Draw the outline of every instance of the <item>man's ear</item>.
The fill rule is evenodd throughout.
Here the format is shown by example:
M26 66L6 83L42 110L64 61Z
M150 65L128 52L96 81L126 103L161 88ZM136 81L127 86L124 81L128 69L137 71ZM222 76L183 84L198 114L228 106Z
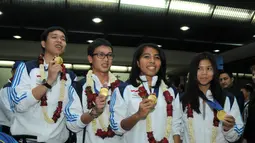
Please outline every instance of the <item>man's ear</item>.
M88 55L87 58L90 64L92 64L93 58L92 60L92 56Z
M231 78L232 82L234 82L234 78L233 77Z
M44 49L46 45L45 41L41 41L41 45Z

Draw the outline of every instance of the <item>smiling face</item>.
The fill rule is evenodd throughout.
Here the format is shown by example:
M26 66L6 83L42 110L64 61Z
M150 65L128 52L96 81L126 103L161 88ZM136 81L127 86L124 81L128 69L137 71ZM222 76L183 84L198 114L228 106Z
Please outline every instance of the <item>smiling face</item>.
M92 65L93 72L97 72L106 73L109 71L112 64L112 59L108 57L110 55L112 54L112 50L111 47L102 45L102 46L97 47L94 51L93 56L90 56L89 54L88 59L89 61ZM108 56L105 56L102 60L100 57L99 59L100 55L108 55Z
M154 76L158 73L159 70L161 65L161 61L159 53L157 50L151 47L145 47L142 54L139 59L139 61L137 61L137 64L141 71L141 74L145 75L146 77L150 77L150 78Z
M59 30L54 30L56 31L49 32L48 36L47 37L46 41L41 41L41 44L44 49L45 47L45 54L48 54L52 56L58 56L63 54L65 50L66 46L66 40L65 36L63 32Z
M200 85L205 86L205 85L209 85L213 78L213 76L214 74L212 65L210 61L206 59L202 60L201 60L198 67L197 74L197 79Z

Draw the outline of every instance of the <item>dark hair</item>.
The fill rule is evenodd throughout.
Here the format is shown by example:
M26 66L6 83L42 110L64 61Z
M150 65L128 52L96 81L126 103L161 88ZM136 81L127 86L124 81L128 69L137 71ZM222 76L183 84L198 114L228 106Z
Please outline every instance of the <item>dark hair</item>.
M67 34L64 28L57 26L54 26L50 27L45 30L44 31L41 35L41 41L47 41L48 35L49 33L54 31L57 30L58 30L64 33L66 41L67 41ZM45 52L45 48L41 47L43 51L43 54Z
M252 95L253 91L253 88L251 84L247 84L245 85L241 88L246 90L246 91L251 93Z
M140 76L141 72L141 71L137 64L137 60L138 62L140 58L143 53L143 52L146 47L150 47L158 51L159 53L160 58L161 62L161 66L157 74L156 74L158 77L158 79L155 86L157 87L160 86L161 80L163 80L166 84L166 58L163 50L155 44L151 43L146 43L139 46L138 47L134 54L132 63L132 67L129 78L129 81L132 85L136 87L139 86L139 82L138 84L137 80L142 81L139 76Z
M87 51L87 55L92 56L93 56L93 54L96 48L100 46L107 46L111 48L111 49L113 53L113 48L110 42L105 39L99 38L95 40L90 44L89 45Z
M197 78L197 72L200 61L205 60L209 60L212 66L214 75L212 80L210 83L210 89L212 93L213 98L217 100L222 106L223 107L225 100L226 96L223 93L221 88L219 84L218 77L217 65L215 59L215 57L211 54L207 52L202 52L204 53L200 53L193 58L190 64L189 73L189 79L187 85L187 90L182 99L183 106L183 110L185 110L185 106L186 108L187 104L190 104L192 109L198 113L201 113L199 109L200 104L199 103L199 97L200 97L205 100L208 100L201 90L199 88L199 84Z
M219 75L224 74L229 74L227 75L231 78L233 78L233 76L232 72L223 70L220 70L219 73Z

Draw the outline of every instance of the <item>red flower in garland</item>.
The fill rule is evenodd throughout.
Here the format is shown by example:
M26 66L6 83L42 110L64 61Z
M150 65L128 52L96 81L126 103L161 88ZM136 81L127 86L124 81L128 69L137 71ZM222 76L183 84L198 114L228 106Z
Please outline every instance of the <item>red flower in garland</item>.
M116 80L115 82L111 83L111 91L113 92L115 88L117 88L120 84L121 83L120 80Z
M109 125L107 129L109 130L105 131L101 130L103 129L97 129L97 131L95 135L101 137L103 139L107 137L111 137L115 136L115 134L112 130L110 126Z
M148 95L146 90L143 85L142 87L141 85L141 88L140 86L138 90L139 94L138 92L139 95L142 99L147 98Z
M188 104L187 107L187 114L188 118L191 117L189 118L193 118L193 111L190 104Z
M215 110L213 111L214 113L213 126L218 127L219 125L219 119L217 117L217 111Z
M93 94L91 88L91 86L87 86L85 90L85 92L87 96L87 100L88 106L87 104L88 108L89 109L90 109L94 107L95 105L94 106L93 101L94 103L97 96L97 94Z

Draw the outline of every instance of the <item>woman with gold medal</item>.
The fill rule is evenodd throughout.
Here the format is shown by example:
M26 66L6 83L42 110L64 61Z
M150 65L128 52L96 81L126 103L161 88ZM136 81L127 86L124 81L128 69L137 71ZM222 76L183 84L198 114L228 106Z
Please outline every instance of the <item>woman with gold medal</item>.
M144 44L139 46L134 55L132 64L132 68L129 79L125 86L121 86L115 90L111 98L110 111L110 124L115 133L123 136L123 143L165 143L180 142L181 120L176 120L180 110L176 104L174 99L175 97L173 89L168 87L165 83L166 67L166 59L163 50L154 44ZM177 98L179 98L177 94Z
M232 105L228 97L229 93L221 89L218 80L217 69L215 60L213 55L209 53L204 52L199 54L192 59L190 66L189 73L189 78L187 86L187 91L181 99L183 114L182 112L181 118L183 121L183 143L225 143L237 141L243 133L243 124L242 119L236 99Z

